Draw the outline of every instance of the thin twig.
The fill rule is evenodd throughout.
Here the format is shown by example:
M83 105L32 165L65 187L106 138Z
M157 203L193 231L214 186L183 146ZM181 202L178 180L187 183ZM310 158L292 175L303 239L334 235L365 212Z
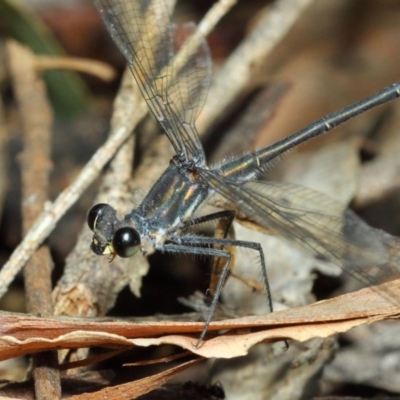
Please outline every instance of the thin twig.
M93 234L85 224L79 236L77 244L67 259L63 275L54 290L53 296L55 303L55 315L89 316L104 315L115 303L116 298L122 288L131 283L137 275L141 276L147 273L148 266L144 265L142 270L135 262L133 271L132 264L126 259L116 259L111 265L106 257L101 259L89 250L89 244ZM99 194L96 198L95 203L109 203L126 213L132 206L128 184L131 177L133 161L133 137L119 149L104 176ZM124 78L114 105L113 128L126 120L117 117L132 112L141 100L141 95L137 86L133 84L133 78L128 70ZM139 296L140 279L136 291Z
M59 57L37 56L35 60L35 65L37 68L39 73L42 71L55 69L72 70L89 74L97 77L105 81L112 81L116 76L116 70L106 63L100 61L88 59L69 57Z
M16 95L23 127L24 150L20 160L22 180L22 197L23 233L27 232L42 208L48 193L50 161L50 148L52 117L50 107L47 101L44 83L35 72L34 58L31 53L16 42L10 41L7 45L10 67L13 80L13 85ZM32 257L24 268L25 288L28 312L46 317L53 316L53 311L51 296L51 273L52 267L48 246L42 246ZM46 352L33 356L33 375L35 382L36 399L61 398L61 385L56 352Z
M186 40L181 49L174 59L174 70L179 71L187 63L188 59L198 48L210 32L214 29L217 24L229 11L232 7L236 4L237 0L221 0L216 3L213 6L207 13L197 27L194 33Z
M232 54L227 61L214 78L206 103L196 123L199 132L205 132L210 125L214 124L232 102L247 87L252 80L255 74L255 66L262 64L270 53L289 31L305 9L313 3L313 0L278 0L270 7L266 9L257 26L246 39Z

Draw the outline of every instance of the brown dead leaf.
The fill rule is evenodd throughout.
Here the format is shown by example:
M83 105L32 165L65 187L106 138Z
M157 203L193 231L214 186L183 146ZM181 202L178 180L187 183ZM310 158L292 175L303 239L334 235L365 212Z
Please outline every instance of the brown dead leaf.
M194 364L202 360L202 358L197 358L162 372L142 379L127 383L102 389L94 393L89 393L68 397L72 400L100 400L107 399L111 400L116 399L134 399L149 392L165 383L173 377Z
M99 322L95 320L77 319L41 318L23 315L4 313L0 314L0 360L48 350L99 346L116 348L138 346L147 347L153 345L170 344L182 347L195 354L208 358L231 358L245 355L253 345L265 341L278 341L285 339L304 341L317 337L325 337L348 330L357 326L381 320L399 318L400 308L392 301L379 293L387 293L392 296L400 294L400 279L381 285L376 288L369 288L310 305L265 315L261 315L214 322L209 327L209 337L199 348L195 347L197 337L203 326L203 322L144 321L135 323L103 320ZM220 332L217 336L211 337L212 332Z

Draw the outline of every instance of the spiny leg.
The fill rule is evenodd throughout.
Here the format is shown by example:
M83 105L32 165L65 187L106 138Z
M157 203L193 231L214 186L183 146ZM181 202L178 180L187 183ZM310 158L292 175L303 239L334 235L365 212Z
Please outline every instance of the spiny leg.
M236 249L234 245L214 245L214 248L227 251L231 254L231 259L227 278L231 276L254 290L261 291L264 287L236 273L234 269L236 258ZM214 232L214 238L219 238L223 239L236 240L235 229L234 231L233 222L236 215L236 211L229 211L231 217L226 219L221 218ZM209 292L212 297L214 295L221 271L223 270L225 261L221 258L214 258L211 267L211 275L209 288ZM225 279L224 283L226 283Z
M194 347L198 347L204 339L206 334L213 315L215 311L222 288L228 272L230 263L231 257L230 253L225 251L212 248L192 247L186 245L171 243L169 243L162 246L159 250L174 253L186 253L193 254L206 255L214 257L225 258L225 265L223 270L220 276L218 284L207 314L203 329Z
M229 234L229 238L234 240L235 236L232 224L236 214L235 211L226 210L192 219L192 220L184 222L184 227L192 226L211 221L218 220L217 226L214 230L214 238L226 239ZM211 296L214 296L221 272L225 266L226 260L224 257L213 257L211 267L211 274L208 292ZM234 265L236 252L234 246L226 246L219 244L213 244L215 249L229 252L231 256L231 260L229 264L229 270L226 278L228 278L232 271Z
M183 229L203 223L215 220L218 220L218 224L214 232L214 238L226 239L235 240L235 233L233 227L233 222L237 213L232 210L225 210L196 218L195 218L185 222L182 226ZM235 273L233 269L234 268L236 251L234 245L228 245L214 244L214 248L217 249L226 251L231 254L231 260L227 277L231 276L255 290L262 291L262 286ZM208 293L212 296L214 296L221 272L223 270L225 263L225 259L214 257L211 266L211 275Z
M190 236L178 236L170 239L173 243L169 243L162 246L160 250L169 252L198 254L224 258L225 262L217 284L215 290L208 312L203 330L200 335L198 342L196 344L196 348L204 338L216 307L229 270L231 255L228 251L212 248L196 247L199 246L215 245L222 246L236 246L253 249L259 253L262 273L267 293L268 307L271 313L273 310L272 301L266 268L264 254L261 245L258 243L227 239Z

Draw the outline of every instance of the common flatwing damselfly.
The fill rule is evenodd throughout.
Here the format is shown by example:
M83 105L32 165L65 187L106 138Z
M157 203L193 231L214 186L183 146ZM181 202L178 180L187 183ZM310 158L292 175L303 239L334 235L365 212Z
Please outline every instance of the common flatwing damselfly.
M295 146L317 136L374 107L399 97L400 93L400 82L387 87L367 98L326 116L293 134L267 147L213 167L207 165L202 145L195 127L195 121L204 103L210 83L211 61L206 42L202 43L181 67L174 64L174 32L165 0L154 1L144 0L93 0L112 38L123 54L149 108L162 127L175 152L175 156L139 206L131 211L121 220L117 218L116 210L107 204L96 204L88 213L88 224L94 233L91 249L99 255L130 257L140 250L144 254L150 245L161 252L206 255L224 262L198 343L204 339L228 273L231 259L228 247L235 246L252 249L258 253L268 296L268 308L273 311L264 254L259 243L229 238L228 231L237 214L267 231L294 242L313 255L333 263L366 285L373 285L394 278L399 271L400 249L395 238L384 232L370 227L351 211L322 194L295 185L257 180L276 158ZM191 228L203 222L225 220L225 232L219 237L207 237L191 232ZM196 216L207 199L216 193L225 198L232 208L200 217Z

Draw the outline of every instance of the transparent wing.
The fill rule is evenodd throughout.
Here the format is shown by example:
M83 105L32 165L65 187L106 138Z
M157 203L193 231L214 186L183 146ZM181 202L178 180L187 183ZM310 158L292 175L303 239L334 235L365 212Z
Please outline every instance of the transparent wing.
M211 61L207 45L205 40L193 55L187 54L186 63L176 72L173 67L173 59L175 54L174 31L170 21L169 10L165 0L93 0L112 38L124 56L142 93L144 98L153 114L163 128L177 154L182 154L188 160L196 157L200 163L204 160L204 153L195 126L195 120L202 108L209 88L211 72ZM193 28L187 27L180 32L189 32Z
M300 186L284 183L253 181L255 182L236 183L211 171L203 170L199 174L215 191L227 199L238 211L238 220L250 221L270 233L295 242L307 251L324 260L332 262L366 285L373 285L400 277L400 244L397 238L377 229L370 227L354 213L323 194Z
M188 23L174 30L174 38L180 42L176 44L176 48L183 52L183 58L187 60L179 71L175 70L173 77L168 93L168 103L172 111L172 115L178 118L174 126L178 129L184 145L189 152L190 158L201 156L199 160L204 162L203 148L199 140L195 124L197 118L204 105L211 82L212 67L212 63L208 45L204 39L194 54L190 55L190 49L186 48L180 48L181 43L194 32L196 26L192 23Z

